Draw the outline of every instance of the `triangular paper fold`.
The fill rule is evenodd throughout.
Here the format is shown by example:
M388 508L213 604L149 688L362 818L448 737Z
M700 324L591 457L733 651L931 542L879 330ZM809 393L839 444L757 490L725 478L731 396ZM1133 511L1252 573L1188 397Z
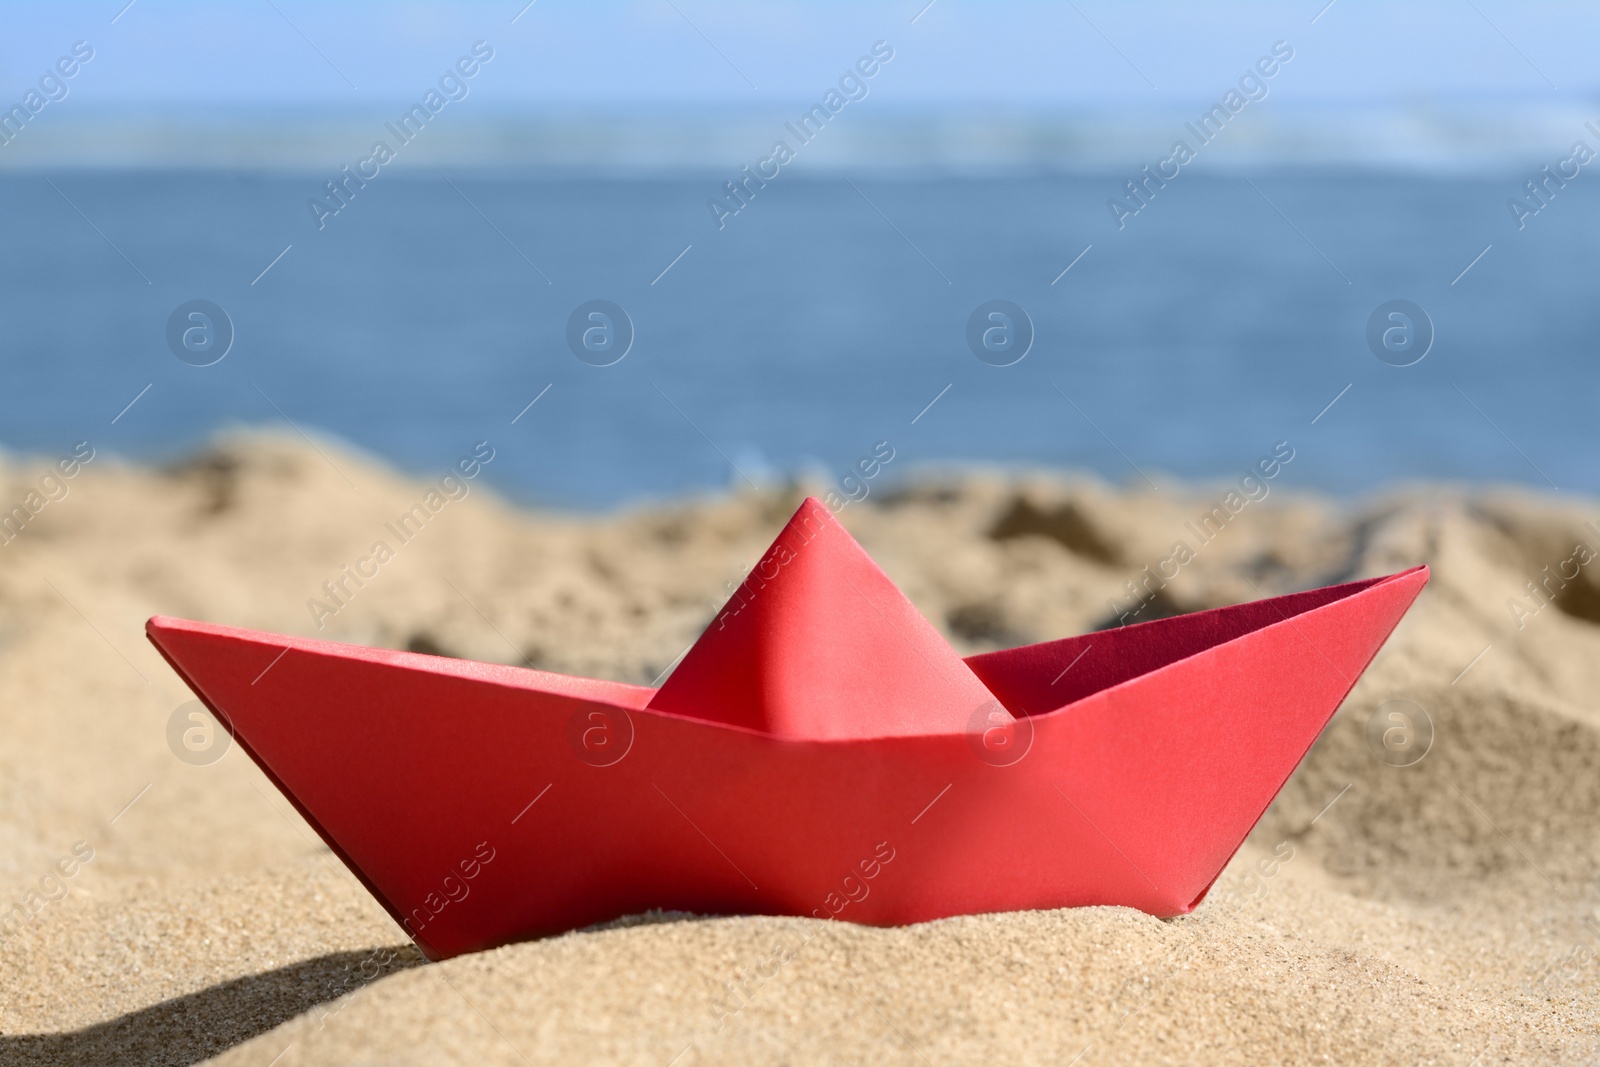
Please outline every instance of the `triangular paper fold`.
M747 727L776 737L819 740L959 732L993 697L954 650L819 501L808 497L718 615L649 703L649 708Z

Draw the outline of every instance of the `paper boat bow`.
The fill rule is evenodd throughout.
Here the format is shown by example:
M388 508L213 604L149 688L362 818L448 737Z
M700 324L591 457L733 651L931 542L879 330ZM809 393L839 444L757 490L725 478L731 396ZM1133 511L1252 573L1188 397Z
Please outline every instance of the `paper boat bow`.
M1428 568L961 659L820 503L808 499L661 689L418 654L372 649L157 617L146 626L151 641L326 842L432 959L652 909L812 916L888 925L987 911L1103 904L1128 905L1161 917L1189 912L1198 904L1424 585Z

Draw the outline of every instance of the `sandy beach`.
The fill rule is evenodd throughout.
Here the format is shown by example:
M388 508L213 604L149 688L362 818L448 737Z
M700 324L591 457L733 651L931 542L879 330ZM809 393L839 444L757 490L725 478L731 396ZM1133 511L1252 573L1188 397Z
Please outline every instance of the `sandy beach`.
M1186 533L1233 485L1116 486L1063 474L918 476L844 507L838 517L927 616L966 654L1430 564L1433 579L1203 906L1168 922L1118 907L983 915L886 930L794 919L655 914L430 965L236 747L209 764L180 760L169 740L169 720L192 696L142 636L145 618L158 614L650 684L682 653L809 488L798 484L589 517L515 508L472 480L335 612L307 606L446 473L408 477L330 441L234 436L171 468L136 467L99 453L64 478L59 456L0 460L0 512L22 505L28 517L0 541L0 1064L675 1064L1239 1063L1588 1064L1600 1058L1600 501L1516 491L1419 486L1350 502L1296 494L1277 484L1202 545ZM1426 753L1400 767L1377 757L1368 724L1394 700L1412 701L1432 730ZM1130 600L1128 583L1169 557L1180 537L1196 551L1159 596Z

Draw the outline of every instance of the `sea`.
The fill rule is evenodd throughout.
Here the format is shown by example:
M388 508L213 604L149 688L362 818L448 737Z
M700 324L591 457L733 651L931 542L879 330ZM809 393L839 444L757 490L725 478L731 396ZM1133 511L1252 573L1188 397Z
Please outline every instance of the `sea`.
M1127 191L1139 171L982 173L782 170L761 185L733 167L653 173L464 166L407 171L399 162L330 195L343 170L50 168L0 173L0 446L53 457L81 442L134 460L169 463L240 427L270 430L366 452L425 478L441 474L484 441L496 451L484 477L517 502L590 511L810 477L856 493L859 461L892 450L874 488L949 469L1069 469L1140 487L1235 481L1279 448L1294 450L1277 485L1354 496L1419 482L1518 483L1566 493L1600 493L1593 426L1600 396L1600 199L1588 174L1532 199L1522 169L1466 174L1323 165L1199 171Z

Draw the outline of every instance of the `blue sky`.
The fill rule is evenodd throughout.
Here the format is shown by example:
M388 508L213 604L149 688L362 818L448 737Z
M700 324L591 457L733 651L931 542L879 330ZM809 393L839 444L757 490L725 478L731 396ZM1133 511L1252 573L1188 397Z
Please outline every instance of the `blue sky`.
M0 13L0 88L17 98L76 40L89 40L98 55L72 86L78 98L98 105L179 111L210 106L363 106L416 96L477 39L490 41L498 57L474 90L506 108L535 109L672 104L736 107L817 96L876 39L888 40L898 52L891 75L874 88L898 105L940 107L963 104L1104 109L1182 105L1220 94L1277 39L1297 49L1293 75L1274 87L1282 99L1311 103L1391 103L1412 106L1442 97L1567 102L1592 98L1600 87L1600 5L1467 0L1389 4L1360 0L1228 4L936 1L912 22L926 0L873 3L811 2L724 3L719 0L538 0L511 24L525 1L440 3L137 0L117 17L125 0L88 3L24 0Z

